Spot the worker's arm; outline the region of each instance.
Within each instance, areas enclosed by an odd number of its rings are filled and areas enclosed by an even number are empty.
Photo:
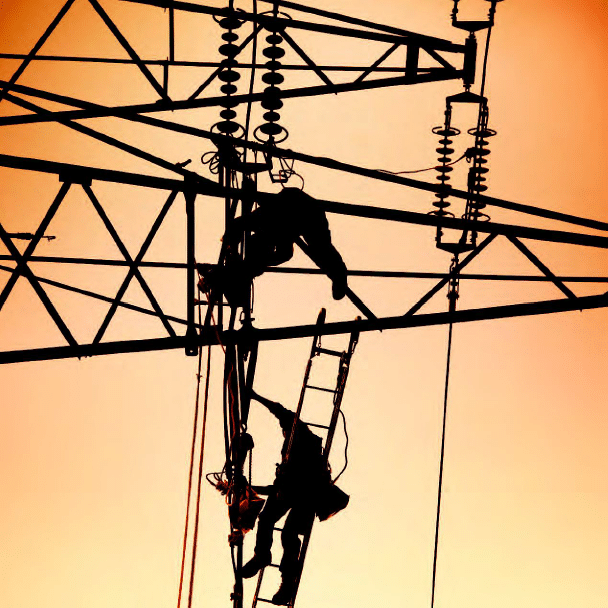
[[[283,406],[280,403],[274,402],[266,398],[259,395],[252,390],[251,393],[251,398],[259,402],[263,405],[276,417],[277,417],[282,426],[290,424],[293,420],[293,413],[288,410]]]
[[[269,495],[275,491],[275,489],[273,485],[260,486],[256,485],[251,485],[252,489],[258,494],[263,495]]]

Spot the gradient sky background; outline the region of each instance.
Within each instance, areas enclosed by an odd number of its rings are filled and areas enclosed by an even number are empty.
[[[607,311],[602,310],[459,325],[454,334],[436,605],[440,608],[605,608],[608,604],[608,513]],[[163,608],[176,605],[197,363],[179,351],[0,366],[4,397],[0,417],[0,605],[9,608]],[[362,335],[343,402],[350,436],[349,467],[339,483],[352,497],[347,511],[315,529],[298,598],[301,608],[429,607],[447,328],[439,326]],[[608,62],[608,5],[602,0],[507,1],[498,5],[489,63],[490,126],[499,132],[491,142],[490,195],[608,221],[605,142],[608,136],[605,68]],[[461,90],[456,81],[289,101],[280,121],[291,131],[287,147],[369,167],[400,170],[434,166],[437,146],[431,127],[442,123],[445,97]],[[450,259],[434,247],[434,230],[331,215],[332,236],[349,268],[446,271]],[[101,103],[117,104],[155,100],[153,90],[134,67],[57,66],[42,61],[29,66],[19,82]],[[151,165],[55,125],[1,128],[0,152],[165,175]],[[271,275],[256,280],[256,324],[261,327],[312,322],[323,305],[332,321],[358,314],[348,302],[333,302],[327,278]],[[194,606],[229,606],[232,578],[227,539],[229,528],[222,497],[207,485],[204,495]],[[332,0],[330,4],[314,0],[313,5],[460,42],[465,34],[450,27],[448,0]],[[432,195],[299,164],[309,194],[326,199],[421,211],[431,210]],[[120,256],[80,190],[74,187],[47,232],[58,237],[36,251],[49,255]],[[59,187],[56,177],[0,169],[0,219],[8,231],[34,231]],[[1,350],[63,344],[60,335],[22,279],[0,314]],[[255,386],[259,392],[294,408],[310,344],[309,339],[261,345]],[[78,0],[41,52],[126,57],[85,0]],[[133,188],[93,184],[132,254],[137,251],[165,195]],[[0,52],[27,53],[61,7],[62,1],[0,1]],[[92,120],[86,124],[139,145],[173,162],[194,159],[189,168],[208,175],[198,158],[211,147],[206,141],[155,132],[115,120]],[[167,56],[166,14],[162,10],[108,0],[102,3],[143,58]],[[353,278],[350,285],[379,316],[401,314],[432,285],[432,281]],[[557,298],[561,294],[551,285],[461,282],[461,308]],[[608,275],[608,256],[599,250],[527,242],[555,273]],[[210,17],[177,15],[177,58],[216,60],[221,31]],[[249,425],[255,440],[254,483],[270,483],[282,441],[275,420],[256,406]],[[296,39],[318,61],[371,63],[386,47],[302,33]],[[49,287],[49,294],[82,342],[90,341],[107,307]],[[205,472],[222,468],[221,351],[214,351]],[[112,295],[125,271],[49,267],[32,265],[40,275]],[[198,197],[198,260],[215,261],[221,234],[221,202]],[[184,260],[183,199],[179,198],[146,259]],[[538,273],[512,246],[500,239],[470,267],[471,272]],[[184,314],[184,276],[158,270],[144,272],[168,312]],[[109,328],[107,340],[162,336],[159,323],[122,310]],[[171,73],[171,95],[183,98],[205,79],[206,70],[182,68]],[[183,121],[207,129],[217,120],[217,109],[188,112]],[[543,226],[551,224],[491,208],[492,220]],[[480,0],[462,0],[462,17],[483,18],[489,5]],[[457,107],[453,123],[466,132],[475,117]],[[344,440],[340,434],[333,452],[334,471],[342,467]],[[7,80],[19,64],[1,59],[0,77]],[[285,85],[316,84],[314,76],[289,76]],[[602,293],[602,286],[573,285],[576,294]],[[446,310],[445,293],[431,301],[427,310]],[[327,338],[326,345],[344,348],[347,337]],[[0,115],[23,112],[4,100]],[[140,292],[133,288],[126,299],[146,305]],[[462,167],[453,183],[463,187]],[[471,144],[461,136],[459,151]]]

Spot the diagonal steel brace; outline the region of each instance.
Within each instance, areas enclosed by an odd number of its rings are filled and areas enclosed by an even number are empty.
[[[89,198],[121,253],[130,266],[135,268],[134,273],[141,287],[170,336],[175,336],[176,334],[165,315],[151,290],[135,264],[129,253],[97,198],[89,185],[83,185],[83,189]],[[98,343],[102,336],[96,336],[94,343]]]

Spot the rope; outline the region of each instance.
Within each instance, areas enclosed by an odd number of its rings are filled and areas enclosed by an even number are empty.
[[[434,608],[436,584],[437,563],[442,490],[444,463],[446,430],[447,412],[449,389],[450,370],[453,330],[453,323],[451,320],[449,324],[445,381],[444,396],[441,447],[438,486],[434,549],[433,564],[431,608]],[[449,308],[450,313],[455,312],[458,295],[459,286],[458,267],[458,256],[455,254],[450,267],[450,280],[448,294]]]
[[[198,473],[197,488],[196,514],[194,528],[191,564],[191,571],[189,585],[188,604],[188,608],[192,606],[193,589],[196,563],[198,534],[200,517],[200,511],[201,495],[205,440],[208,405],[211,353],[211,345],[208,348],[205,387],[202,430],[201,435],[201,444]]]
[[[449,326],[445,383],[443,415],[440,463],[438,487],[438,495],[436,519],[434,549],[432,583],[432,589],[431,608],[435,607],[434,606],[436,583],[436,576],[438,548],[440,516],[441,508],[442,486],[444,462],[445,445],[446,425],[448,397],[451,352],[453,328],[453,324],[451,321]]]
[[[200,517],[201,491],[207,418],[211,359],[211,345],[208,348],[205,383],[200,453],[199,459],[195,524],[194,526],[188,600],[188,608],[192,606],[193,587],[196,561],[198,533]],[[183,594],[186,557],[191,506],[194,465],[197,433],[198,429],[202,363],[202,347],[199,351],[197,371],[197,384],[195,402],[194,424],[187,495],[187,503],[179,587],[177,608],[181,607]],[[199,326],[201,325],[201,311],[200,306],[198,310]],[[197,293],[200,300],[200,287]]]
[[[196,442],[198,426],[200,385],[202,362],[202,349],[199,349],[197,376],[197,386],[195,402],[194,420],[189,473],[186,506],[186,514],[183,541],[182,556],[180,573],[179,588],[177,607],[180,608],[183,590],[188,534],[191,503],[191,498],[193,474]],[[199,308],[199,325],[200,323],[200,306]]]

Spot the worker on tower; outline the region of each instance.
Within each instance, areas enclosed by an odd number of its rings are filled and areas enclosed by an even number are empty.
[[[249,286],[253,278],[261,275],[271,266],[277,266],[291,259],[294,252],[294,243],[299,243],[305,252],[332,281],[332,294],[335,299],[342,299],[347,293],[347,268],[332,242],[326,214],[317,200],[297,188],[287,187],[271,199],[265,201],[255,210],[234,219],[223,237],[225,248],[225,264],[223,268],[207,265],[199,265],[199,271],[209,288],[221,290],[231,304],[244,307],[248,305]],[[244,257],[239,252],[239,245],[244,242]]]
[[[243,567],[241,573],[244,578],[252,577],[271,563],[271,552],[274,526],[279,519],[288,513],[281,534],[283,554],[280,564],[282,580],[280,587],[271,602],[278,605],[287,605],[292,601],[296,591],[299,575],[298,566],[301,544],[299,536],[310,530],[315,514],[324,521],[347,506],[350,497],[332,483],[329,468],[323,454],[322,439],[310,431],[307,425],[298,419],[294,426],[295,414],[280,404],[260,396],[252,391],[252,397],[263,405],[278,419],[285,438],[282,449],[282,462],[277,468],[277,473],[272,486],[265,488],[254,486],[255,491],[269,495],[259,517],[254,555]]]

